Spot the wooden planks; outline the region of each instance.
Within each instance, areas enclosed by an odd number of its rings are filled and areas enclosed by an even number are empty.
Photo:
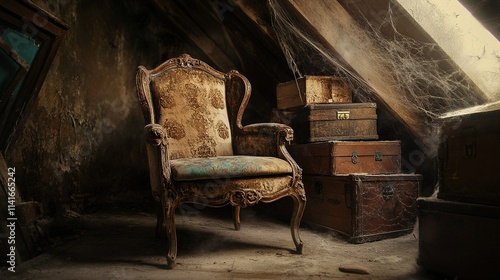
[[[297,143],[313,142],[335,140],[373,140],[378,139],[377,124],[376,103],[332,103],[328,104],[310,104],[295,112],[291,120],[291,125],[295,132],[295,138]]]
[[[415,108],[410,108],[404,104],[397,89],[397,83],[391,75],[391,69],[389,65],[382,60],[377,58],[383,57],[383,51],[372,44],[370,39],[340,4],[336,1],[314,1],[315,5],[311,5],[311,2],[307,0],[286,0],[290,7],[298,13],[305,24],[309,25],[309,29],[317,34],[320,39],[325,42],[325,46],[336,53],[352,67],[357,74],[363,78],[366,82],[376,93],[382,102],[384,102],[394,115],[406,125],[413,134],[422,140],[430,133],[429,127],[425,125],[421,120],[425,119],[425,116]]]
[[[304,214],[303,221],[315,225],[333,230],[346,236],[351,243],[361,243],[395,237],[410,233],[413,229],[417,219],[417,205],[416,201],[422,179],[420,175],[410,174],[370,175],[356,175],[352,174],[343,176],[317,176],[305,175],[303,180],[308,201]]]
[[[218,45],[210,36],[208,36],[196,22],[192,20],[190,16],[184,12],[182,8],[174,1],[170,1],[150,0],[155,7],[172,23],[182,32],[212,60],[214,66],[223,72],[238,68],[237,66],[226,53],[226,50],[222,49]]]
[[[332,76],[312,76],[306,75],[306,76],[287,82],[278,84],[276,88],[277,96],[277,109],[287,109],[315,103],[348,103],[352,102],[352,93],[349,86],[345,80],[341,78]]]
[[[287,148],[292,156],[303,169],[304,174],[321,175],[333,175],[357,173],[378,174],[401,173],[401,145],[400,141],[328,141],[324,142],[291,145]]]
[[[500,163],[500,123],[500,109],[491,111],[477,112],[472,114],[462,115],[460,119],[444,118],[443,134],[447,140],[440,145],[440,182],[438,198],[463,202],[495,205],[500,206],[500,175],[499,171]]]
[[[419,211],[418,217],[419,225],[419,249],[417,263],[424,268],[438,273],[444,276],[449,276],[458,279],[496,279],[499,272],[498,263],[498,254],[500,247],[500,207],[496,206],[464,203],[426,197],[417,199]]]

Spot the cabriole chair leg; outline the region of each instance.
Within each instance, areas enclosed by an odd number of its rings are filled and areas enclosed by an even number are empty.
[[[294,204],[291,221],[291,230],[292,238],[294,242],[296,247],[296,251],[298,254],[302,254],[303,244],[302,239],[301,241],[299,232],[300,222],[302,218],[305,207],[306,201],[302,199],[299,195],[292,195],[293,200]]]
[[[168,240],[168,247],[169,245],[167,256],[166,256],[168,268],[171,269],[176,266],[177,244],[176,230],[175,219],[175,205],[170,205],[167,203],[164,208],[165,227]]]

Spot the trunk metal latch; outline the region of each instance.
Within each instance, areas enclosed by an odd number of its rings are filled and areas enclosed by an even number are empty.
[[[351,157],[351,161],[353,164],[357,164],[358,162],[358,155],[357,151],[353,151]]]
[[[382,195],[385,200],[388,200],[393,196],[394,192],[394,186],[392,185],[387,185],[383,187]]]

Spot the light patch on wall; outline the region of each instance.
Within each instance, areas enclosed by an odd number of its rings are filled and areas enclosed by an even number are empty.
[[[480,89],[489,101],[493,101],[500,100],[500,42],[460,3],[456,0],[423,1],[405,0],[395,0],[439,45],[449,56],[467,75]]]

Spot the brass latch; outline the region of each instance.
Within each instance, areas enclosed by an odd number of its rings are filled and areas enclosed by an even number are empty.
[[[341,110],[337,111],[337,120],[346,120],[350,119],[350,111],[348,110],[339,111]]]
[[[376,150],[375,153],[375,161],[382,161],[382,151],[378,150]]]

